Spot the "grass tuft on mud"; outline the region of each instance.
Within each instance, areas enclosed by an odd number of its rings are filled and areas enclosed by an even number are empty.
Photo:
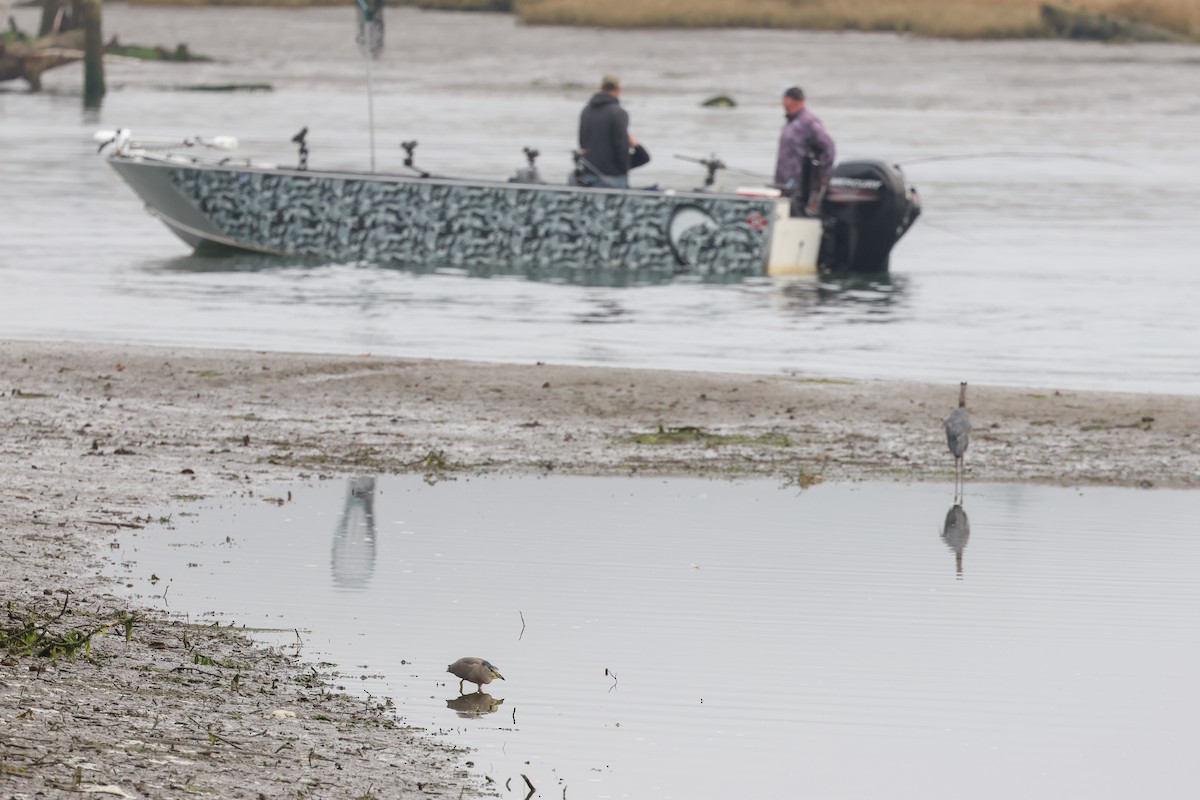
[[[741,434],[721,434],[708,431],[696,426],[665,427],[661,425],[653,432],[629,434],[624,441],[631,444],[660,445],[697,444],[707,448],[713,448],[728,445],[744,445],[748,444],[778,447],[789,447],[793,445],[792,441],[784,432],[772,431],[755,435]]]
[[[93,638],[115,627],[124,630],[127,642],[131,638],[136,616],[125,611],[113,612],[106,615],[84,614],[81,621],[74,612],[70,622],[64,621],[70,609],[71,592],[63,591],[62,605],[51,607],[26,605],[10,599],[4,603],[6,619],[0,626],[0,650],[4,651],[4,662],[11,663],[22,656],[44,659],[74,658],[78,655],[90,655]]]

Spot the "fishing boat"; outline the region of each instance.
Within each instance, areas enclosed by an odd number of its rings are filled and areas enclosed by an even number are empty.
[[[146,209],[199,254],[243,252],[399,265],[483,266],[520,273],[546,266],[621,271],[665,271],[706,277],[803,274],[817,271],[875,273],[887,271],[891,250],[920,214],[920,198],[898,167],[881,161],[848,161],[836,166],[818,216],[795,215],[793,199],[768,186],[746,187],[730,192],[712,190],[713,174],[723,166],[717,158],[699,160],[708,170],[705,185],[694,189],[584,187],[568,177],[561,183],[542,181],[536,166],[537,152],[526,148],[527,163],[506,181],[437,176],[413,166],[414,142],[405,142],[407,174],[309,169],[305,130],[292,138],[299,145],[298,162],[292,167],[223,154],[238,146],[232,137],[165,139],[139,137],[125,129],[96,133],[108,162],[144,201]]]
[[[383,0],[358,0],[358,41],[364,54],[371,160],[368,172],[309,169],[306,127],[291,139],[299,148],[295,167],[212,153],[236,149],[236,139],[224,136],[175,140],[136,136],[126,128],[95,135],[109,163],[143,200],[146,208],[199,254],[233,251],[427,268],[431,265],[521,273],[578,269],[626,274],[683,273],[707,278],[828,272],[877,273],[887,271],[891,250],[920,214],[920,198],[898,167],[881,161],[853,161],[837,164],[816,215],[802,212],[807,204],[770,186],[747,187],[731,192],[714,191],[715,174],[727,166],[715,157],[695,160],[707,169],[703,186],[694,189],[602,188],[581,185],[590,166],[580,151],[563,182],[543,181],[536,166],[537,150],[524,148],[527,162],[508,181],[439,176],[418,168],[414,161],[415,141],[403,141],[405,173],[376,172],[372,63],[383,48]]]

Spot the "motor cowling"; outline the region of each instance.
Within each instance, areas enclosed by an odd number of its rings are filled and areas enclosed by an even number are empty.
[[[877,273],[887,271],[891,250],[920,214],[921,209],[920,198],[915,188],[909,185],[899,166],[876,160],[860,160],[839,163],[834,168],[822,205],[825,230],[819,262],[823,269],[834,272]]]

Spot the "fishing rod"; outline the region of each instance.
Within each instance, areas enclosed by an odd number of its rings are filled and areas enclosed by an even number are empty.
[[[727,165],[714,154],[706,159],[675,154],[674,158],[692,163],[700,164],[706,168],[705,188],[714,185],[716,173],[721,170],[766,180],[772,180],[774,176],[769,176],[759,173]]]
[[[584,170],[590,173],[597,178],[603,179],[604,175],[584,157],[584,150],[576,148],[572,150],[571,154],[575,169],[575,174],[577,179],[582,175]]]
[[[308,131],[307,125],[291,138],[291,142],[298,144],[298,169],[302,171],[307,170],[308,157],[309,153],[306,139]]]
[[[579,185],[600,188],[629,188],[616,186],[611,182],[611,178],[586,159],[582,149],[572,149],[571,154],[574,166],[574,179]],[[590,173],[597,183],[587,183],[583,180],[585,173]]]
[[[677,159],[699,164],[706,168],[706,175],[704,183],[704,187],[710,187],[714,184],[716,172],[727,167],[722,160],[717,158],[715,154],[711,155],[708,159],[700,159],[692,157],[676,154],[673,156]]]
[[[418,144],[418,140],[408,140],[401,143],[400,147],[405,151],[406,155],[403,163],[405,167],[414,171],[422,178],[428,178],[432,177],[430,173],[414,165],[414,152]]]
[[[1037,153],[1012,151],[996,151],[990,152],[959,154],[951,154],[923,157],[894,162],[901,167],[918,164],[946,161],[986,159],[992,158],[1045,159],[1058,159],[1081,160],[1115,164],[1132,168],[1136,165],[1116,159],[1100,156],[1094,156],[1074,153],[1052,152]]]

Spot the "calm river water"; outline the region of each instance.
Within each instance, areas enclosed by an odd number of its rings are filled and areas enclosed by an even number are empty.
[[[579,109],[604,71],[622,74],[633,127],[655,156],[638,180],[685,187],[699,184],[700,167],[672,157],[717,155],[742,171],[769,173],[780,122],[779,91],[798,81],[836,138],[842,157],[879,157],[903,162],[925,198],[925,214],[895,251],[891,281],[879,283],[750,280],[732,285],[587,286],[518,277],[484,279],[436,269],[424,274],[359,265],[196,259],[153,218],[95,153],[92,131],[120,126],[163,135],[236,134],[245,153],[292,161],[291,135],[308,125],[314,166],[363,168],[370,162],[365,82],[353,7],[301,10],[136,8],[106,3],[105,32],[129,43],[188,45],[216,61],[192,65],[112,63],[107,68],[111,91],[99,113],[80,110],[80,70],[69,66],[46,74],[47,92],[30,96],[19,83],[0,84],[0,288],[0,338],[55,339],[636,366],[1197,393],[1200,218],[1199,49],[1187,46],[1034,42],[960,43],[877,35],[748,31],[616,32],[516,26],[510,17],[387,10],[387,48],[373,69],[378,164],[398,169],[401,140],[418,139],[417,162],[440,173],[506,177],[523,163],[522,147],[539,148],[544,175],[566,174]],[[214,93],[181,90],[190,84],[271,83],[273,92]],[[700,101],[719,92],[734,96],[736,109],[704,109]],[[745,174],[724,173],[727,186],[756,182]],[[34,27],[36,11],[15,9],[20,24]]]
[[[524,797],[524,772],[546,798],[746,798],[1055,800],[1188,796],[1200,780],[1194,749],[1200,694],[1195,690],[1200,559],[1195,492],[968,484],[964,507],[954,509],[949,485],[866,484],[790,489],[768,482],[574,478],[462,479],[430,486],[415,476],[348,479],[277,488],[271,496],[295,498],[278,506],[259,497],[173,509],[172,528],[113,533],[110,571],[144,601],[201,622],[282,628],[281,646],[292,647],[300,627],[306,657],[336,661],[340,685],[393,698],[403,720],[476,750],[468,756],[505,797]],[[507,677],[463,698],[445,666],[464,654],[490,658]]]

